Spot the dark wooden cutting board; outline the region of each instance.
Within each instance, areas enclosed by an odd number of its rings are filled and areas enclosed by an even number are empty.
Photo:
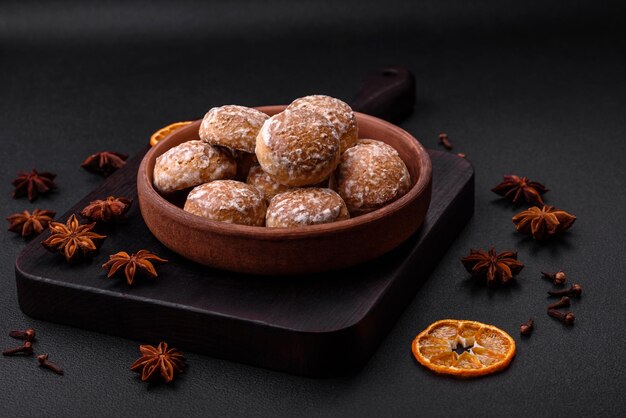
[[[386,255],[360,266],[325,274],[285,277],[249,276],[211,269],[186,260],[168,250],[155,239],[142,220],[138,207],[134,204],[125,222],[99,232],[109,236],[92,262],[71,266],[62,257],[47,252],[39,243],[49,235],[46,231],[27,245],[15,262],[19,304],[23,312],[31,317],[111,334],[153,344],[164,340],[184,351],[191,351],[298,374],[314,376],[328,376],[344,374],[357,369],[365,363],[473,213],[474,195],[474,174],[472,166],[465,160],[450,153],[430,151],[433,164],[433,194],[427,217],[422,227],[402,245]],[[108,259],[108,255],[120,251],[134,252],[146,248],[168,259],[169,263],[159,267],[157,279],[139,278],[131,288],[122,279],[108,279],[100,266]],[[136,171],[144,153],[140,153],[62,216],[63,222],[72,213],[77,213],[90,201],[112,195],[136,199]]]

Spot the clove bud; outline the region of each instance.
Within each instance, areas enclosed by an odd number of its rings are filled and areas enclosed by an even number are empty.
[[[18,330],[10,331],[8,336],[18,339],[20,339],[28,341],[32,341],[35,337],[36,333],[34,329],[31,328],[24,330]]]
[[[574,314],[571,312],[564,313],[554,309],[549,309],[547,314],[562,321],[564,324],[569,325],[573,325],[575,318]]]
[[[520,334],[523,335],[530,335],[533,329],[534,325],[534,321],[531,317],[527,322],[520,325]]]
[[[440,143],[447,149],[450,150],[454,147],[448,138],[448,135],[445,133],[440,133],[439,135],[439,139]]]
[[[551,280],[555,285],[560,285],[564,284],[566,280],[566,276],[564,272],[563,271],[559,271],[555,273],[553,273],[541,272],[543,278]]]
[[[13,356],[17,354],[22,353],[28,356],[33,354],[33,352],[32,343],[29,341],[25,341],[22,346],[16,348],[4,350],[2,353],[5,356]]]
[[[557,296],[580,297],[582,292],[582,287],[578,284],[574,284],[568,289],[557,291],[548,291],[549,296]]]
[[[63,375],[64,373],[62,369],[57,365],[54,363],[48,361],[49,354],[48,356],[47,352],[46,354],[42,354],[37,356],[37,360],[38,360],[40,366],[48,369],[59,375]]]
[[[570,298],[566,296],[563,296],[560,300],[548,306],[548,309],[557,309],[570,306]]]

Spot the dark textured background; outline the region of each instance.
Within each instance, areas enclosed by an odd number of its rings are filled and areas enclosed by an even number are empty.
[[[169,122],[201,116],[210,107],[227,103],[250,105],[285,103],[308,93],[325,93],[350,101],[364,71],[392,63],[408,66],[417,76],[419,101],[414,115],[401,125],[431,147],[437,147],[437,133],[446,131],[458,150],[466,153],[476,169],[476,214],[363,370],[347,378],[318,380],[303,378],[191,354],[187,373],[171,386],[146,387],[127,367],[138,356],[136,342],[34,320],[23,315],[17,305],[13,266],[24,240],[7,232],[0,234],[0,347],[15,345],[7,330],[34,326],[40,336],[36,350],[46,351],[67,370],[63,378],[37,369],[32,358],[0,358],[0,416],[83,415],[124,416],[173,415],[341,415],[489,415],[616,415],[624,412],[624,320],[625,222],[626,54],[620,2],[556,1],[289,2],[236,1],[210,4],[185,1],[171,7],[170,2],[64,2],[2,1],[0,8],[0,213],[4,216],[24,209],[47,208],[62,212],[103,180],[78,167],[87,154],[105,149],[133,154],[143,147],[152,131]],[[412,338],[429,323],[445,317],[473,319],[495,324],[512,333],[518,344],[518,355],[506,372],[471,382],[434,376],[415,363],[409,351]],[[538,243],[515,234],[510,218],[516,211],[489,191],[507,173],[523,174],[548,184],[547,201],[578,215],[572,231],[552,242]],[[458,261],[472,247],[490,247],[516,249],[526,266],[515,285],[494,292],[472,283]],[[562,269],[585,289],[583,298],[572,303],[577,325],[568,329],[545,315],[547,282],[540,279],[539,271]],[[59,192],[33,202],[12,199],[10,182],[17,172],[35,167],[58,173]],[[528,340],[519,338],[518,325],[530,316],[537,317],[536,331]]]

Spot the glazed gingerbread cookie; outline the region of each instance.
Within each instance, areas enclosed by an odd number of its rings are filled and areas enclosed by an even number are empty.
[[[328,223],[350,218],[346,205],[340,196],[332,190],[327,188],[317,188],[311,187],[309,188],[293,189],[276,195],[270,202],[266,216],[266,227],[295,227]]]
[[[256,140],[256,154],[261,167],[281,184],[294,187],[312,185],[319,183],[328,177],[338,164],[340,156],[339,134],[333,124],[324,116],[305,108],[289,108],[273,116],[265,122]]]
[[[213,180],[234,178],[237,168],[234,159],[227,153],[202,141],[192,140],[174,147],[157,157],[154,169],[154,185],[157,190],[163,193],[168,193],[196,186]]]
[[[406,166],[395,149],[384,142],[368,139],[362,139],[353,147],[347,150],[342,156],[334,177],[334,186],[345,202],[350,212],[354,216],[373,211],[388,204],[404,195],[409,189],[411,185],[411,178]]]
[[[235,180],[218,180],[195,187],[189,194],[184,206],[184,210],[190,213],[212,220],[243,225],[260,226],[264,225],[267,206],[262,193],[253,186]]]
[[[243,106],[233,105],[224,105],[226,106],[217,107],[210,109],[204,117],[199,128],[199,135],[202,140],[212,145],[224,146],[232,149],[249,153],[254,153],[257,134],[265,121],[269,116],[257,110]]]
[[[268,202],[276,195],[290,189],[290,187],[279,183],[270,175],[264,171],[262,169],[260,165],[255,165],[250,168],[246,181],[246,183],[254,186],[261,191]]]
[[[350,106],[341,100],[325,95],[311,95],[294,100],[289,106],[289,108],[304,108],[309,109],[325,117],[334,125],[338,132],[340,139],[340,152],[342,153],[349,148],[356,144],[358,137],[358,128],[355,115]]]

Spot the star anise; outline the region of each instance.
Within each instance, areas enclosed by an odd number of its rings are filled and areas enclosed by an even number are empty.
[[[125,160],[129,157],[125,154],[114,152],[103,151],[91,155],[85,159],[81,166],[88,171],[99,174],[107,177],[115,171],[125,165]]]
[[[533,239],[542,240],[570,228],[576,219],[576,217],[562,210],[557,209],[552,206],[546,205],[541,208],[534,206],[514,216],[512,220],[516,227],[517,231],[532,235]]]
[[[151,262],[157,262],[164,263],[168,261],[161,258],[147,250],[141,250],[134,254],[130,255],[124,251],[109,256],[109,261],[102,265],[103,268],[109,271],[107,277],[111,277],[123,267],[127,283],[132,286],[134,280],[135,274],[139,270],[146,274],[150,277],[154,278],[158,276],[154,266]]]
[[[109,196],[104,200],[96,200],[91,202],[81,211],[81,215],[86,218],[96,222],[106,222],[115,221],[123,218],[129,209],[132,203],[132,200],[122,197]]]
[[[468,272],[475,278],[486,278],[488,285],[493,286],[499,283],[507,283],[516,275],[521,271],[524,266],[517,258],[517,252],[507,251],[497,254],[493,246],[488,252],[481,250],[470,250],[470,255],[462,258],[461,261]]]
[[[45,172],[40,173],[33,169],[30,173],[24,172],[19,173],[18,176],[12,183],[15,188],[13,195],[14,198],[18,198],[26,195],[31,202],[37,198],[39,194],[43,194],[57,188],[57,187],[53,180],[56,176],[56,174]]]
[[[529,180],[527,177],[520,177],[516,175],[505,175],[503,181],[492,189],[492,191],[510,200],[515,204],[521,203],[523,200],[529,203],[533,204],[544,205],[541,195],[549,191],[545,186],[540,183]]]
[[[17,233],[21,234],[21,236],[26,237],[40,234],[48,225],[53,219],[56,214],[54,211],[36,209],[31,213],[27,210],[25,210],[21,213],[15,213],[6,218],[10,224],[8,230]]]
[[[176,374],[182,373],[185,366],[185,358],[181,352],[174,348],[168,348],[168,344],[164,342],[160,342],[158,347],[147,345],[140,345],[140,350],[142,357],[135,361],[131,366],[132,371],[140,372],[142,381],[150,380],[159,376],[167,383],[171,382],[174,378]]]
[[[98,248],[106,236],[100,235],[92,231],[96,224],[80,224],[73,213],[65,224],[57,222],[49,222],[49,228],[52,234],[41,243],[47,250],[65,255],[68,262],[72,263],[85,258],[89,258]]]

